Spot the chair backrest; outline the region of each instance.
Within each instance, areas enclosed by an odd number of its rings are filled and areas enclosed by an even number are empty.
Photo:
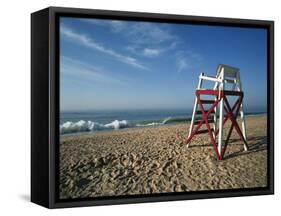
[[[202,81],[205,80],[215,82],[213,89],[218,89],[218,88],[222,90],[242,91],[242,86],[240,78],[240,72],[239,68],[237,68],[230,66],[222,64],[219,64],[217,67],[217,72],[216,77],[208,76],[204,75],[204,73],[201,73],[199,77],[199,81],[197,89],[201,89],[202,87]]]
[[[238,74],[239,76],[239,68],[237,68],[230,66],[222,64],[219,64],[217,68],[217,73],[216,77],[218,77],[222,75],[221,73],[223,72],[224,74],[223,78],[233,78],[235,79],[239,77]]]

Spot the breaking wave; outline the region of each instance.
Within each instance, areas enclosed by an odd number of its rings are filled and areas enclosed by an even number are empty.
[[[115,130],[124,128],[137,127],[144,127],[155,126],[164,125],[169,123],[173,123],[187,121],[191,119],[186,117],[181,117],[175,118],[169,117],[162,120],[157,121],[143,122],[134,124],[126,120],[119,120],[111,121],[113,122],[107,124],[103,124],[96,122],[92,121],[88,121],[82,120],[75,122],[68,121],[60,125],[60,134],[76,133],[85,132],[89,132],[105,130]]]
[[[130,123],[128,121],[124,120],[121,121],[117,120],[114,121],[108,124],[103,124],[91,121],[87,121],[81,120],[77,122],[69,122],[71,121],[66,122],[61,125],[60,126],[60,133],[63,134],[69,133],[86,132],[103,130],[110,129],[117,129],[130,127]]]

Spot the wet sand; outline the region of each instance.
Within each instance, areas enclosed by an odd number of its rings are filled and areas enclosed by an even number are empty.
[[[189,148],[186,148],[185,140],[190,124],[165,125],[160,127],[124,129],[87,134],[62,136],[60,143],[60,199],[108,196],[176,192],[207,190],[242,188],[263,187],[267,186],[267,160],[266,115],[246,117],[249,151],[244,152],[242,143],[234,129],[223,161],[218,161],[208,135],[204,133],[193,138]]]

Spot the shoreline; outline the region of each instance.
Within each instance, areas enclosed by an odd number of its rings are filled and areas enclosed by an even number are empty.
[[[266,128],[267,116],[262,116],[251,116],[246,117],[249,151],[244,152],[242,143],[234,131],[226,152],[224,160],[218,162],[207,134],[202,134],[195,137],[190,144],[190,148],[186,148],[184,141],[188,132],[189,124],[164,125],[159,127],[145,128],[131,128],[79,135],[61,137],[60,146],[60,198],[75,198],[109,196],[160,193],[227,189],[259,187],[267,187],[267,147]],[[225,128],[230,128],[228,123]]]
[[[60,137],[75,136],[92,135],[100,133],[110,133],[113,131],[120,131],[137,129],[150,128],[155,128],[168,126],[179,125],[183,125],[181,124],[187,125],[185,124],[190,125],[191,120],[187,120],[186,122],[176,122],[165,124],[154,125],[148,126],[138,126],[122,128],[118,129],[114,129],[100,130],[80,132],[70,133],[60,134]],[[258,114],[253,114],[245,115],[246,120],[247,122],[247,119],[251,118],[267,116],[267,113],[260,113]]]

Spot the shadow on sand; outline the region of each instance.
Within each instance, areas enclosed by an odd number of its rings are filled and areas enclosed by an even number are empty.
[[[248,151],[240,150],[242,151],[235,152],[231,154],[227,155],[224,156],[224,159],[228,159],[243,155],[247,155],[253,153],[265,150],[267,149],[267,137],[265,136],[257,136],[259,137],[254,137],[248,138],[248,143],[249,147]],[[233,139],[232,142],[235,142]],[[238,139],[235,141],[239,141]]]
[[[248,143],[249,147],[248,151],[244,151],[243,149],[237,152],[231,153],[232,154],[227,154],[227,149],[224,158],[224,160],[232,158],[243,155],[247,155],[252,153],[262,151],[267,149],[267,137],[265,136],[259,136],[257,137],[252,137],[248,138]],[[230,139],[228,145],[242,145],[242,141],[241,143],[236,143],[240,141],[240,139]],[[192,145],[192,142],[189,148],[204,147],[212,147],[212,144],[206,144],[200,145],[196,144]]]

